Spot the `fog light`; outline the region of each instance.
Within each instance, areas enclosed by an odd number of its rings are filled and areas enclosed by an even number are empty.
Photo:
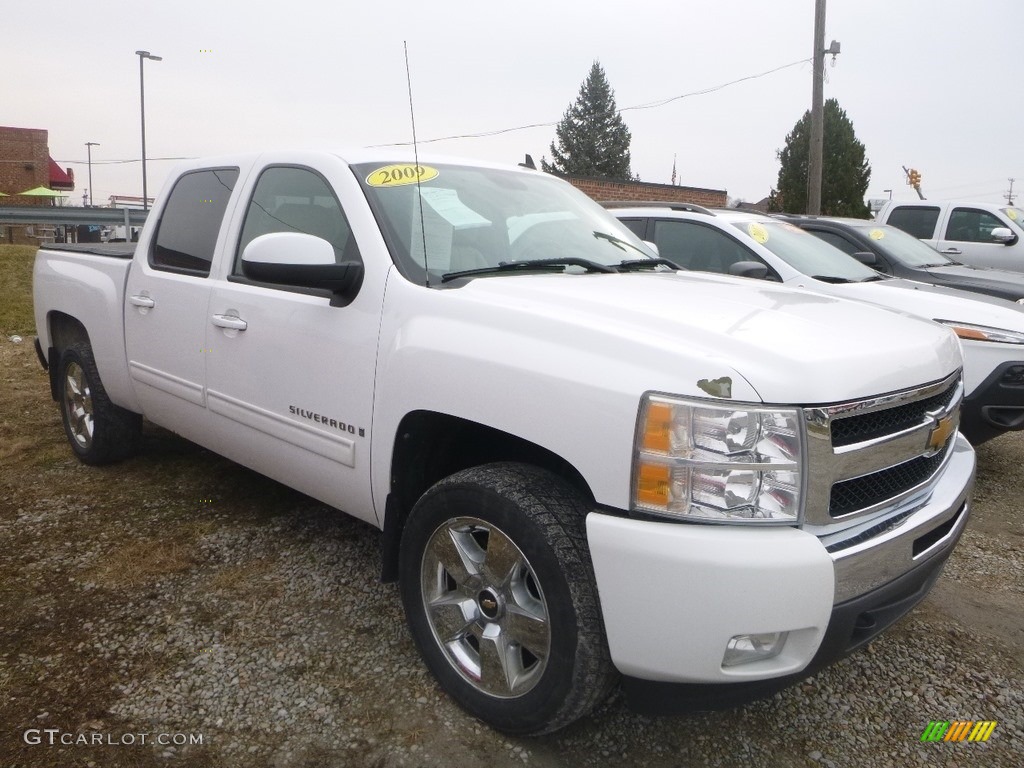
[[[735,636],[728,641],[722,664],[723,668],[773,658],[780,653],[788,636],[788,632],[745,634]]]

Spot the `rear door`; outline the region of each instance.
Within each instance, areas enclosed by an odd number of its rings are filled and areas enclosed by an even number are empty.
[[[330,306],[330,292],[253,281],[243,274],[240,257],[246,245],[258,236],[276,232],[301,232],[325,239],[333,246],[337,262],[362,262],[362,255],[337,189],[347,189],[350,208],[366,204],[351,172],[340,161],[337,168],[318,169],[301,165],[277,164],[264,167],[243,193],[238,219],[224,257],[225,275],[214,280],[206,318],[208,403],[211,421],[217,431],[215,451],[360,518],[376,523],[369,483],[369,447],[377,341],[386,274],[385,268],[367,269],[359,292],[347,306]]]
[[[143,412],[150,420],[199,442],[209,425],[205,417],[205,367],[208,356],[206,308],[210,297],[210,266],[222,233],[222,226],[239,174],[239,168],[210,168],[186,172],[178,178],[161,208],[155,211],[155,235],[149,240],[147,253],[139,253],[129,273],[124,312],[127,358],[131,382]]]
[[[938,250],[955,260],[978,266],[993,267],[1018,271],[1024,270],[1024,261],[1020,249],[992,239],[991,232],[997,228],[1005,228],[1014,231],[1010,223],[1004,220],[996,213],[968,206],[953,206],[946,221],[943,232],[938,244]]]

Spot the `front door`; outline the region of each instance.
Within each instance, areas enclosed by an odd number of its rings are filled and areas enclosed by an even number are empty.
[[[273,165],[262,170],[249,197],[230,275],[213,283],[207,320],[208,409],[219,434],[218,452],[364,520],[376,522],[370,493],[369,446],[375,359],[383,286],[364,286],[348,306],[330,306],[330,295],[323,291],[260,283],[243,276],[240,253],[254,237],[274,232],[302,232],[323,238],[333,245],[338,262],[361,261],[360,253],[339,200],[325,178],[310,168]]]

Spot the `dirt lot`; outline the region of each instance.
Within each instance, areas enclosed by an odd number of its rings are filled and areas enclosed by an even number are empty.
[[[456,708],[429,679],[405,629],[395,586],[376,583],[379,566],[376,531],[147,423],[143,454],[111,468],[87,468],[73,459],[31,344],[33,331],[27,298],[31,252],[0,247],[0,692],[0,767],[23,766],[437,766],[716,765],[771,766],[936,765],[1019,766],[1024,764],[1024,526],[1020,509],[1024,480],[1024,435],[1005,436],[981,447],[976,504],[969,528],[932,595],[913,614],[862,652],[772,699],[725,712],[676,719],[633,716],[617,696],[589,719],[551,737],[515,740],[494,733]],[[988,743],[919,743],[920,734],[931,720],[997,720],[998,725]]]

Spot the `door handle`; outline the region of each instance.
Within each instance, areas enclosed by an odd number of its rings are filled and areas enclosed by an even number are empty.
[[[129,302],[134,306],[142,308],[153,308],[155,305],[155,301],[150,297],[142,295],[133,295],[129,297]]]
[[[963,253],[959,248],[951,247],[940,251],[944,254],[960,255]]]
[[[218,327],[240,331],[246,330],[247,326],[247,322],[236,316],[228,315],[214,314],[211,319],[213,324]]]

